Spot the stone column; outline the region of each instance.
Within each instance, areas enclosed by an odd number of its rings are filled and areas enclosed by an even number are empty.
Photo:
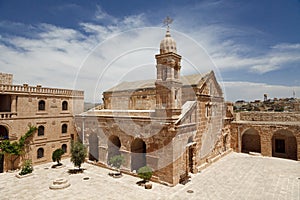
[[[122,166],[122,170],[124,170],[130,172],[131,170],[131,152],[124,149],[120,149],[119,151],[124,158],[125,161]]]
[[[271,158],[272,154],[272,137],[270,133],[270,136],[267,132],[266,134],[261,134],[261,154],[264,156],[270,156]]]
[[[16,95],[11,95],[11,113],[14,115],[18,114],[17,113],[17,108]]]
[[[158,170],[158,159],[159,161],[158,157],[150,154],[146,154],[146,165],[150,167],[155,171]]]
[[[107,164],[107,157],[108,151],[107,147],[103,146],[99,146],[98,149],[99,150],[98,153],[98,161],[104,164]]]
[[[240,137],[242,137],[240,128],[238,125],[237,130],[238,128],[237,135],[238,149],[238,153],[240,153],[242,149],[242,138]]]

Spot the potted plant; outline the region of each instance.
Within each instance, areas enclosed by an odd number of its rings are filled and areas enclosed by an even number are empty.
[[[32,162],[31,160],[25,160],[22,167],[20,172],[16,175],[19,178],[26,177],[32,174],[33,171]]]
[[[120,171],[120,168],[122,164],[123,164],[125,160],[124,161],[124,156],[120,155],[116,155],[112,157],[111,157],[109,161],[109,163],[113,168],[117,169],[118,172],[116,173],[109,173],[110,176],[117,178],[117,177],[121,177],[122,175]]]
[[[85,146],[80,142],[72,142],[71,145],[71,162],[73,162],[74,166],[79,168],[77,169],[70,169],[69,172],[71,174],[82,173],[83,171],[83,169],[81,169],[81,166],[84,162],[87,155],[87,151]]]
[[[55,168],[62,165],[62,163],[60,163],[61,158],[64,153],[64,151],[60,148],[58,149],[56,149],[52,154],[52,158],[53,162],[57,162],[57,164],[53,165],[52,168]]]
[[[153,184],[149,183],[149,181],[151,178],[153,174],[153,173],[152,169],[148,166],[145,166],[138,169],[138,176],[142,179],[144,180],[138,182],[139,185],[143,185],[145,188],[146,189],[151,189]]]

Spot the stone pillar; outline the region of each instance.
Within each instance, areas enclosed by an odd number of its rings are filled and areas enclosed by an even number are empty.
[[[104,164],[107,164],[107,157],[108,151],[107,147],[103,146],[99,146],[98,149],[99,150],[98,153],[98,161]]]
[[[240,153],[242,149],[242,136],[241,131],[239,126],[236,128],[238,129],[237,134],[237,139],[238,147],[238,151],[236,152]]]
[[[11,95],[11,111],[15,116],[17,112],[17,106],[16,95]]]
[[[125,161],[122,166],[122,169],[129,172],[131,171],[131,152],[123,149],[120,149],[119,151],[124,158]]]
[[[155,171],[158,170],[158,160],[159,160],[157,156],[152,155],[148,154],[146,154],[146,165],[150,167]]]
[[[272,140],[271,136],[273,135],[265,134],[260,134],[261,138],[260,137],[261,141],[261,154],[264,156],[268,156],[272,157]]]

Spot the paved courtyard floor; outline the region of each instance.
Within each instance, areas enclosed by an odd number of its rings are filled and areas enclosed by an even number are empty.
[[[83,174],[68,175],[67,170],[73,168],[73,166],[69,159],[61,161],[66,166],[59,169],[51,169],[51,163],[35,166],[33,175],[28,177],[19,179],[15,177],[15,173],[4,173],[0,174],[0,199],[66,199],[129,199],[178,199],[182,200],[187,199],[235,199],[239,200],[246,199],[273,199],[300,200],[300,162],[290,160],[257,156],[252,156],[245,154],[231,153],[198,174],[192,175],[191,181],[184,185],[180,184],[174,187],[169,187],[155,183],[153,183],[153,188],[149,191],[135,184],[141,179],[124,174],[122,178],[113,178],[107,175],[111,171],[85,163],[82,167],[86,169]],[[49,187],[53,180],[60,177],[67,178],[72,185],[67,188],[59,190],[50,190]],[[84,180],[83,177],[89,177],[89,180]],[[187,193],[190,189],[194,193]]]

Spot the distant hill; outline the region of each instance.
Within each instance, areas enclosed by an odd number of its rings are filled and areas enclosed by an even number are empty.
[[[100,103],[96,103],[84,102],[84,112],[88,110],[97,106],[102,105]]]

